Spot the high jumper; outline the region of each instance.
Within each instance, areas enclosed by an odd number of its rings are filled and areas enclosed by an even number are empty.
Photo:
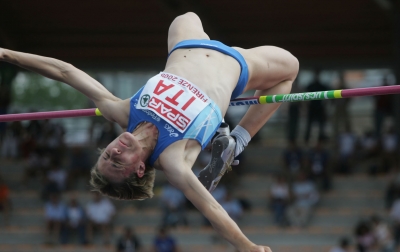
[[[69,64],[59,60],[0,48],[0,60],[8,62],[55,80],[63,82],[78,90],[92,100],[105,118],[120,125],[124,132],[108,145],[102,152],[91,172],[91,184],[94,189],[113,198],[128,200],[149,198],[153,196],[155,169],[163,171],[170,183],[181,191],[210,222],[214,229],[241,252],[271,252],[269,247],[254,244],[245,236],[237,225],[209,192],[214,188],[235,157],[240,154],[251,139],[269,119],[281,104],[252,105],[239,123],[230,134],[226,124],[221,123],[231,100],[248,90],[255,90],[255,96],[262,96],[276,94],[288,94],[299,70],[299,61],[286,50],[272,46],[264,46],[248,49],[229,47],[218,41],[210,40],[209,36],[204,32],[201,21],[196,14],[189,12],[175,18],[169,27],[168,40],[168,48],[169,56],[164,70],[152,78],[135,94],[129,99],[123,100],[114,96],[101,84],[82,71]],[[212,140],[212,160],[197,178],[191,170],[200,151]]]

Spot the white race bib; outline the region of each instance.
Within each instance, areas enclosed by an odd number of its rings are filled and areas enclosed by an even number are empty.
[[[151,110],[166,121],[172,126],[180,132],[183,133],[198,115],[210,102],[210,98],[196,86],[187,80],[172,74],[162,72],[148,80],[141,93],[136,108],[143,110]]]

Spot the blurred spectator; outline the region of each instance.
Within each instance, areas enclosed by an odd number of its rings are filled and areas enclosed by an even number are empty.
[[[42,122],[42,139],[45,139],[46,137],[53,128],[54,126],[52,122],[51,123],[50,119],[44,119]]]
[[[1,176],[0,177],[0,211],[3,211],[4,223],[7,227],[9,225],[9,221],[11,209],[11,201],[9,195],[9,189],[7,185]]]
[[[368,130],[366,131],[365,131],[363,136],[360,141],[361,149],[361,154],[360,154],[362,159],[368,159],[377,155],[379,151],[378,139],[377,138],[374,134],[372,130]]]
[[[322,140],[319,140],[316,144],[314,148],[310,149],[310,150],[306,159],[306,163],[309,170],[311,178],[316,184],[320,190],[327,191],[331,188],[331,178],[329,168],[329,164],[330,158],[328,150],[326,149]]]
[[[29,158],[31,154],[34,150],[36,147],[36,142],[35,137],[25,130],[25,131],[22,137],[21,136],[20,153],[20,157],[25,160]]]
[[[290,190],[289,185],[285,178],[281,175],[277,175],[275,181],[272,183],[269,194],[269,205],[272,211],[273,211],[275,223],[280,226],[287,226],[286,211],[288,206],[290,202]]]
[[[65,131],[63,127],[59,124],[54,123],[47,119],[41,123],[41,136],[34,136],[36,139],[36,145],[41,151],[50,155],[53,160],[56,154],[58,158],[63,158],[62,151],[64,144],[64,137]]]
[[[36,137],[34,138],[38,138],[42,137],[43,131],[43,121],[35,120],[31,120],[30,122],[29,120],[27,127],[26,125],[26,130],[30,135]],[[30,112],[34,112],[36,111],[32,111]]]
[[[332,100],[332,103],[334,107],[333,122],[333,126],[334,136],[335,140],[339,136],[339,132],[346,131],[351,131],[352,127],[351,126],[351,122],[349,112],[349,107],[351,100],[351,98],[348,98],[344,99],[338,99]],[[337,84],[336,90],[341,90],[346,89],[348,88],[344,79],[343,73],[339,73],[339,80]]]
[[[377,250],[380,252],[393,252],[394,250],[394,242],[392,234],[390,229],[388,225],[378,216],[375,215],[371,217],[372,231],[375,237],[376,241]]]
[[[176,244],[176,242],[174,238],[168,234],[168,232],[166,228],[162,227],[163,228],[160,228],[156,237],[154,240],[153,244],[153,248],[152,252],[178,252],[178,248]]]
[[[357,155],[358,157],[358,161],[364,162],[368,169],[368,173],[371,175],[375,175],[378,172],[379,168],[379,155],[381,151],[380,142],[378,138],[375,135],[373,130],[366,130],[363,135],[360,139],[359,144],[359,151]]]
[[[24,171],[22,182],[23,187],[24,186],[28,186],[31,179],[36,177],[40,179],[41,180],[44,176],[50,167],[51,163],[51,159],[50,156],[44,153],[38,149],[36,149],[32,152],[31,152],[28,160],[27,165]]]
[[[285,167],[286,172],[288,173],[290,178],[295,177],[298,171],[300,171],[303,165],[303,152],[300,147],[299,148],[295,141],[289,141],[288,146],[284,151],[283,154],[283,160]]]
[[[356,242],[357,251],[360,252],[369,252],[374,246],[376,242],[376,239],[372,230],[371,223],[366,221],[360,221],[356,226],[355,230]]]
[[[385,192],[385,205],[386,209],[391,209],[392,206],[396,199],[400,198],[400,174],[395,174],[393,181],[390,182]]]
[[[344,237],[340,239],[339,244],[338,246],[332,248],[329,252],[350,252],[350,240],[346,237]]]
[[[59,190],[60,191],[64,191],[66,187],[67,174],[65,170],[61,168],[59,164],[56,163],[58,162],[53,161],[50,169],[47,174],[48,179],[53,182],[56,183]]]
[[[51,180],[46,176],[42,180],[43,187],[40,196],[43,201],[49,201],[51,197],[51,195],[56,194],[60,194],[61,192],[59,189],[59,187],[56,182]]]
[[[393,96],[391,95],[377,95],[379,96],[374,96],[375,104],[374,118],[375,132],[376,136],[380,136],[382,132],[382,126],[384,122],[387,117],[392,117],[393,115]],[[382,86],[389,86],[387,77],[382,78]]]
[[[350,128],[346,128],[339,134],[338,139],[338,166],[335,171],[341,174],[347,174],[351,173],[352,167],[354,164],[355,159],[356,155],[357,143],[357,136],[352,132]]]
[[[391,222],[393,227],[394,233],[394,238],[396,247],[398,247],[400,244],[400,198],[397,198],[393,203],[393,204],[390,210],[390,214],[389,215],[392,221]]]
[[[187,226],[188,224],[186,216],[186,211],[185,207],[186,199],[183,193],[168,183],[163,186],[160,199],[161,199],[161,203],[163,211],[162,226],[168,227],[171,226],[175,227],[179,224],[183,224],[183,225]]]
[[[115,131],[114,123],[109,121],[107,121],[102,124],[102,129],[100,135],[97,140],[97,147],[100,148],[104,148],[118,136],[116,129]]]
[[[83,245],[84,244],[86,244],[85,221],[85,214],[84,210],[80,205],[75,197],[72,197],[69,202],[69,203],[66,208],[66,221],[64,229],[62,233],[62,243],[65,244],[69,242],[71,234],[77,234],[79,243]]]
[[[319,200],[319,194],[314,183],[310,180],[308,180],[304,172],[300,172],[297,177],[296,181],[293,184],[292,190],[294,201],[288,209],[288,216],[290,224],[296,226],[304,227],[307,225],[310,218],[312,214],[313,209]]]
[[[93,198],[87,205],[86,208],[86,214],[88,219],[87,232],[87,238],[89,243],[93,243],[93,232],[96,228],[96,230],[101,230],[103,236],[103,240],[105,244],[110,244],[111,233],[112,223],[113,217],[115,216],[116,210],[114,206],[108,198],[102,196],[97,192],[92,192]]]
[[[0,156],[4,158],[6,158],[15,159],[19,157],[20,153],[19,154],[19,149],[24,131],[24,129],[20,121],[16,121],[9,123],[6,128],[6,131],[4,135],[4,139],[2,143],[1,148]]]
[[[125,227],[124,230],[124,234],[118,239],[116,247],[116,252],[137,252],[141,249],[141,244],[138,238],[130,227]]]
[[[242,206],[239,200],[233,197],[232,193],[228,191],[226,195],[224,200],[221,203],[221,205],[228,214],[234,221],[238,221],[242,216],[243,212]]]
[[[56,158],[60,160],[63,158],[64,138],[65,133],[65,129],[59,124],[54,123],[50,122],[47,120],[45,120],[46,123],[44,127],[44,133],[41,144],[45,151],[49,153],[53,159]]]
[[[46,243],[52,244],[57,242],[60,236],[61,228],[66,219],[66,209],[64,204],[61,200],[59,194],[51,194],[49,201],[45,205],[46,232],[47,236]]]
[[[385,173],[387,173],[390,169],[394,169],[398,167],[398,152],[396,152],[398,145],[398,138],[396,134],[395,129],[394,127],[390,127],[387,132],[385,132],[382,136],[381,140],[382,144],[381,163],[381,171]]]
[[[314,100],[308,102],[308,108],[307,121],[305,135],[304,139],[306,144],[308,144],[310,137],[311,130],[313,123],[317,123],[319,128],[319,134],[318,139],[326,139],[325,129],[326,119],[325,102],[321,100]],[[306,91],[307,92],[327,91],[329,89],[319,81],[320,71],[317,69],[315,72],[315,80],[307,86]]]
[[[83,148],[77,147],[72,147],[71,150],[70,159],[69,157],[70,163],[68,173],[67,189],[72,189],[73,185],[77,184],[77,180],[81,177],[83,177],[86,182],[89,178],[90,174],[90,170],[92,166],[91,160],[89,155],[87,154]]]

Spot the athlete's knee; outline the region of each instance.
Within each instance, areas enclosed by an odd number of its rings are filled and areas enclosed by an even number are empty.
[[[289,94],[291,92],[293,84],[293,81],[296,77],[295,75],[293,78],[293,80],[291,80],[284,81],[278,84],[279,86],[279,90],[278,92],[282,94]]]
[[[283,78],[289,80],[293,81],[297,76],[299,69],[299,61],[295,56],[285,49],[274,46],[264,46],[257,48],[257,52],[261,57],[268,65],[271,64],[279,68]],[[281,70],[284,69],[284,71]]]
[[[294,55],[289,52],[287,53],[291,54],[287,57],[289,57],[289,61],[288,64],[290,68],[291,70],[292,68],[292,76],[293,74],[292,80],[295,81],[293,80],[297,77],[299,70],[299,65],[300,65],[299,61]]]
[[[285,70],[288,76],[288,79],[292,81],[294,81],[297,76],[299,69],[299,61],[293,54],[286,50],[281,48],[277,48],[279,51],[279,60],[281,65]]]

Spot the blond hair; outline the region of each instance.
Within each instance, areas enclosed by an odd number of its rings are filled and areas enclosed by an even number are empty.
[[[124,200],[142,200],[148,198],[152,198],[154,194],[153,191],[155,176],[155,169],[148,165],[146,165],[145,172],[142,178],[138,177],[136,173],[133,172],[130,176],[122,181],[117,183],[109,181],[106,177],[99,172],[98,167],[98,161],[91,170],[91,175],[90,184],[93,191],[97,191],[112,198]],[[100,154],[104,152],[104,149],[100,150]]]

